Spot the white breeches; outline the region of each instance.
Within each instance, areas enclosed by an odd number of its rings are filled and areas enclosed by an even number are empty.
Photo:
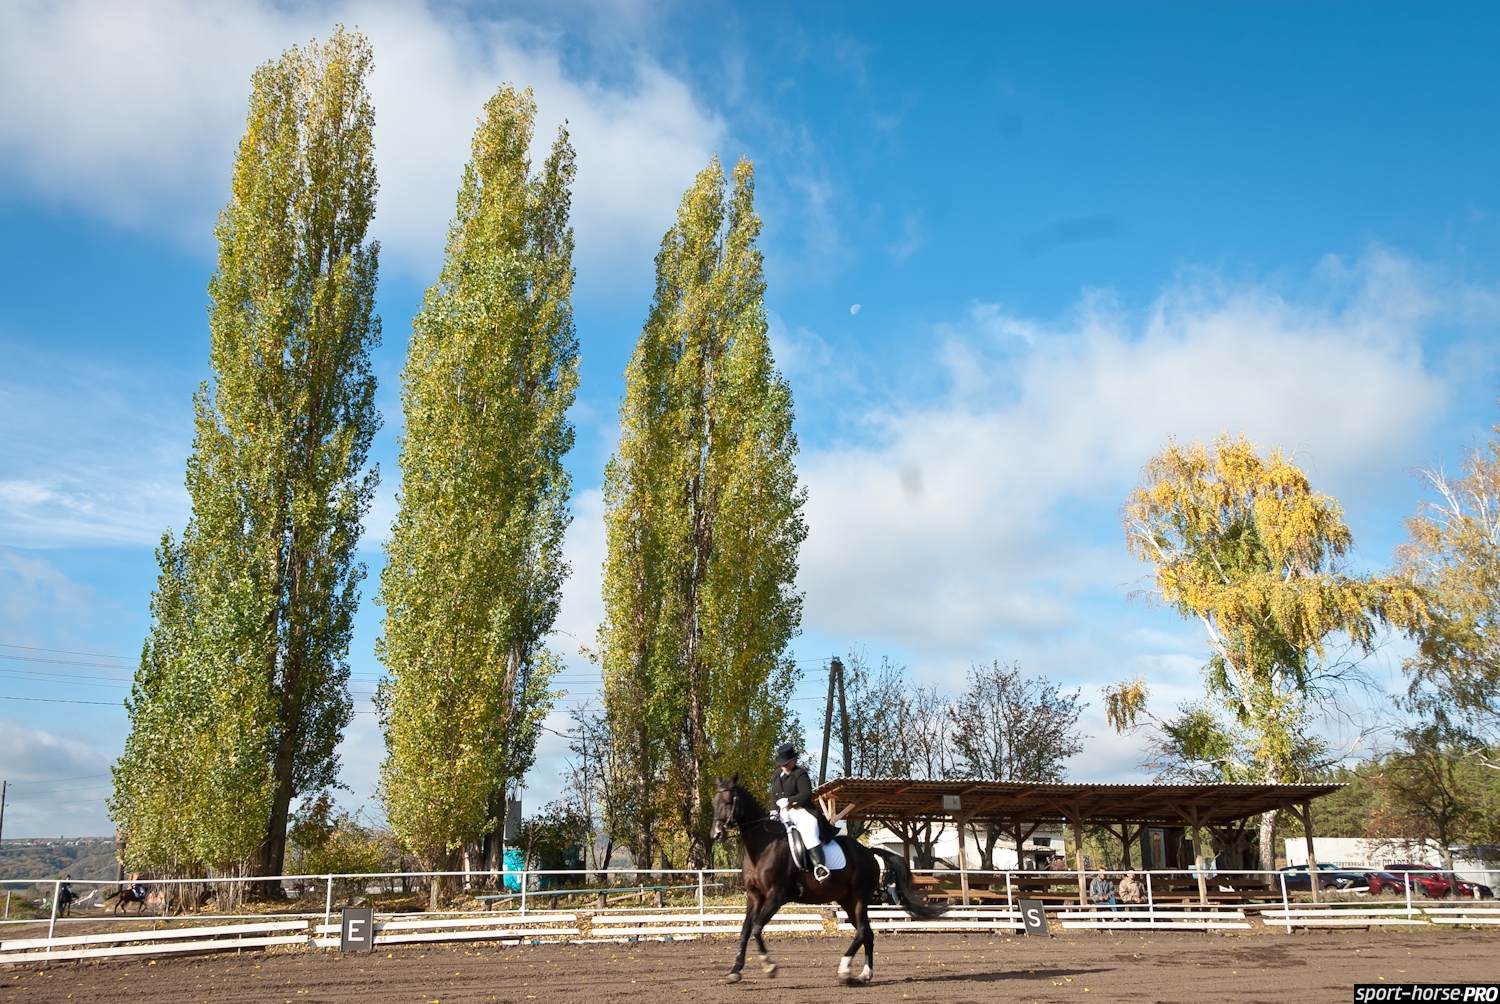
[[[814,814],[801,807],[792,806],[784,810],[784,817],[797,831],[806,847],[811,848],[821,844],[818,820]]]

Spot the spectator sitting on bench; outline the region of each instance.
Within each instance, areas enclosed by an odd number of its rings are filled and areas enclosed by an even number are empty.
[[[1133,870],[1127,872],[1118,889],[1118,896],[1121,903],[1127,905],[1141,905],[1144,901],[1144,889]]]
[[[1101,869],[1096,877],[1089,882],[1088,889],[1089,899],[1094,903],[1100,905],[1108,905],[1113,910],[1118,910],[1114,884],[1106,876],[1105,870]]]

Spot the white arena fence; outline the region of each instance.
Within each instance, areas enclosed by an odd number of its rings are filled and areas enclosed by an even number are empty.
[[[488,873],[430,872],[286,876],[279,879],[233,878],[142,879],[157,913],[115,915],[107,905],[121,883],[72,879],[74,914],[59,915],[60,879],[0,881],[8,905],[0,927],[0,965],[296,947],[338,949],[343,898],[359,903],[399,887],[412,893],[441,876],[486,905],[480,909],[374,913],[374,946],[474,941],[508,944],[690,939],[738,935],[744,920],[737,870],[611,870],[603,871],[528,871],[503,873],[510,891],[490,892],[481,885],[503,885]],[[938,918],[916,919],[894,905],[871,907],[872,924],[878,932],[1023,932],[1020,899],[1041,901],[1053,930],[1247,930],[1259,925],[1286,929],[1399,926],[1441,929],[1500,926],[1500,907],[1495,900],[1429,900],[1408,877],[1402,896],[1380,897],[1324,889],[1315,903],[1307,890],[1288,889],[1286,873],[1217,870],[1198,877],[1192,870],[1136,872],[1146,894],[1141,905],[1080,902],[1078,872],[966,871],[918,868],[915,882],[931,902],[947,903],[948,911]],[[159,915],[167,887],[263,884],[270,881],[290,894],[284,911]],[[850,936],[855,928],[841,907],[788,904],[766,928],[769,934]],[[13,917],[10,904],[25,912],[17,895],[39,891],[46,916]],[[1117,885],[1123,872],[1106,873]]]

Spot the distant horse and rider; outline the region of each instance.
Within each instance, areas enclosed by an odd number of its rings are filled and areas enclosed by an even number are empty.
[[[739,939],[738,952],[727,982],[740,982],[750,937],[755,937],[764,974],[773,978],[776,972],[763,939],[763,930],[785,903],[840,904],[855,929],[854,939],[840,960],[838,983],[869,982],[873,979],[874,935],[868,908],[887,890],[895,894],[903,911],[921,920],[941,916],[947,910],[927,904],[916,891],[908,864],[902,857],[839,834],[812,802],[812,785],[805,769],[798,766],[796,748],[786,743],[776,751],[777,771],[770,787],[776,810],[772,815],[735,778],[719,780],[710,835],[713,840],[725,839],[736,830],[743,844],[742,873],[746,891],[746,912]],[[852,962],[863,945],[866,964],[857,976],[852,973]]]
[[[113,894],[103,901],[107,903],[109,899],[116,899],[114,914],[119,915],[122,909],[128,916],[128,906],[133,903],[138,905],[138,913],[144,913],[146,907],[148,892],[146,886],[137,880],[129,885],[122,886]]]

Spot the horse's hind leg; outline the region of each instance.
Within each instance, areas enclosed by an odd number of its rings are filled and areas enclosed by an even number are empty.
[[[840,960],[838,971],[838,983],[843,984],[850,982],[850,968],[853,960],[863,940],[863,931],[860,925],[860,913],[858,909],[858,896],[856,895],[840,903],[855,929],[855,936]]]
[[[857,978],[860,982],[869,983],[873,978],[874,930],[868,907],[862,898],[857,898],[853,904],[855,909],[850,912],[851,922],[856,929],[856,935],[847,955],[841,962],[841,981],[848,982],[856,978],[847,974],[853,958],[862,944],[865,949],[866,962],[863,969]]]

